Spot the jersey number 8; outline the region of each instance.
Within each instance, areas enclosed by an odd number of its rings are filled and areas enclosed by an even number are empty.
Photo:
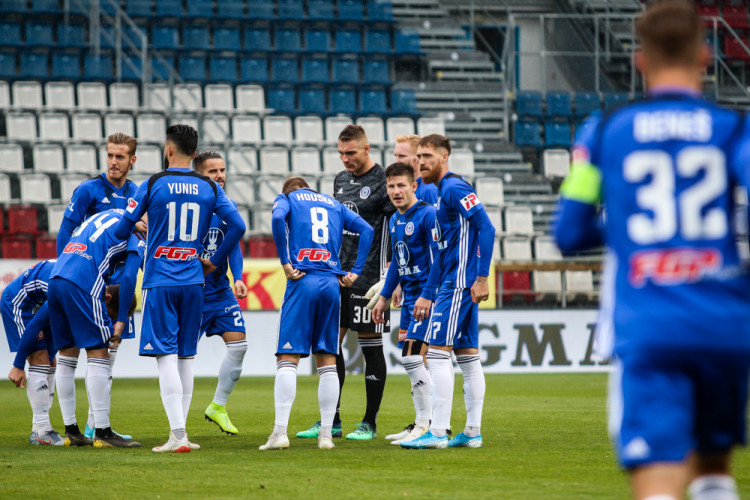
[[[327,244],[329,239],[328,218],[328,213],[323,207],[312,207],[310,210],[311,221],[312,225],[312,241],[319,244]]]

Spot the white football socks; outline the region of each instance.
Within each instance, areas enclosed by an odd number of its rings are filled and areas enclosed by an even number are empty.
[[[49,401],[48,412],[52,408],[55,392],[55,388],[56,378],[55,380],[56,372],[56,365],[54,366],[49,366],[49,372],[47,377],[49,394]],[[54,359],[51,360],[53,363]]]
[[[71,425],[76,424],[76,401],[75,372],[79,358],[58,355],[58,367],[56,377],[58,399],[63,419],[64,425]]]
[[[430,430],[433,435],[437,437],[443,437],[450,426],[450,422],[454,383],[454,377],[453,368],[449,352],[437,349],[429,348],[427,355],[432,383],[432,401],[433,415]]]
[[[110,403],[110,364],[109,359],[97,357],[89,357],[87,361],[86,384],[87,392],[89,396],[89,405],[94,417],[93,422],[93,428],[104,429],[110,427],[109,413]]]
[[[457,362],[463,374],[464,382],[463,387],[467,417],[464,433],[467,437],[475,437],[480,435],[481,424],[483,405],[485,394],[485,380],[479,356],[475,354],[468,355],[456,355]]]
[[[184,431],[186,427],[184,414],[182,405],[183,389],[178,368],[178,358],[176,354],[165,355],[157,356],[157,363],[159,374],[159,379],[160,391],[163,404],[172,431],[180,430]]]
[[[275,422],[273,435],[281,435],[286,434],[287,428],[292,406],[296,396],[296,381],[297,365],[291,361],[278,361],[274,387],[275,415]]]
[[[182,387],[182,405],[185,423],[187,420],[193,393],[194,383],[194,375],[193,370],[194,360],[194,356],[190,356],[188,357],[179,357],[177,365],[178,370]]]
[[[215,404],[226,406],[228,399],[241,375],[244,357],[247,350],[247,341],[245,340],[226,342],[227,351],[224,359],[220,367],[217,386],[213,400]]]
[[[317,371],[319,375],[318,398],[321,417],[321,427],[319,433],[319,438],[332,438],[332,427],[339,395],[339,386],[338,377],[335,364],[333,365],[319,367]]]
[[[429,427],[432,415],[431,392],[431,385],[430,374],[426,369],[421,355],[402,356],[402,363],[409,376],[411,383],[411,392],[416,413],[415,424],[422,427]]]
[[[26,383],[26,389],[28,398],[31,406],[33,419],[32,430],[40,434],[40,435],[52,430],[49,414],[49,401],[50,403],[48,384],[48,379],[49,365],[30,365],[28,369],[28,375]]]
[[[735,479],[731,476],[719,474],[711,474],[696,478],[690,485],[688,491],[692,500],[739,500],[739,496]]]

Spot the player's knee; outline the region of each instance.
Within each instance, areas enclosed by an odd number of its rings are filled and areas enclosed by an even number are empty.
[[[239,360],[243,360],[247,350],[247,340],[239,340],[241,341],[227,342],[227,354],[232,357]]]
[[[419,340],[408,340],[404,342],[402,350],[402,357],[410,356],[415,355],[420,355],[422,347],[424,344],[424,342]]]

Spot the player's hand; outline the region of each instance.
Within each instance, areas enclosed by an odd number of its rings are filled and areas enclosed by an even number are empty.
[[[393,308],[400,309],[400,308],[402,304],[401,299],[402,301],[402,290],[400,284],[399,284],[394,291],[392,296],[392,300],[391,304]]]
[[[14,383],[16,387],[23,388],[25,383],[26,377],[25,371],[21,369],[17,369],[15,366],[11,368],[8,378]]]
[[[109,340],[110,348],[117,348],[120,344],[122,339],[122,335],[128,325],[127,322],[117,321],[114,325],[114,329],[112,337],[111,336]]]
[[[145,218],[135,223],[135,227],[134,234],[141,240],[146,241],[148,229],[147,223]]]
[[[413,310],[413,314],[414,318],[418,321],[424,321],[425,319],[429,319],[430,311],[433,302],[422,297],[419,297],[415,303]]]
[[[217,269],[217,267],[213,264],[212,264],[210,260],[205,258],[199,257],[199,261],[200,260],[203,267],[204,276],[205,275],[209,274]]]
[[[345,276],[340,276],[339,278],[339,282],[340,286],[345,287],[351,287],[353,284],[357,279],[359,275],[350,272]]]
[[[364,297],[366,299],[370,299],[366,307],[371,310],[373,309],[378,301],[383,287],[385,283],[385,279],[381,279],[368,290]]]
[[[385,322],[384,318],[384,314],[385,310],[389,307],[389,300],[382,295],[378,295],[378,299],[376,305],[374,306],[372,315],[373,319],[376,324],[381,324]]]
[[[488,281],[487,277],[478,276],[476,280],[470,289],[471,293],[472,301],[477,304],[488,299],[489,293],[489,288]]]
[[[295,268],[289,263],[282,265],[287,279],[290,280],[298,280],[305,276],[305,273]]]
[[[248,293],[248,289],[244,282],[241,280],[236,280],[234,284],[235,286],[235,294],[238,299],[243,299],[247,297]]]

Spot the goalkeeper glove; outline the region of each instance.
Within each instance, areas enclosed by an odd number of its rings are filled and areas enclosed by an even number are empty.
[[[366,307],[371,310],[374,308],[378,301],[380,296],[380,293],[385,283],[385,279],[382,279],[374,285],[369,289],[365,295],[365,299],[370,299]]]

